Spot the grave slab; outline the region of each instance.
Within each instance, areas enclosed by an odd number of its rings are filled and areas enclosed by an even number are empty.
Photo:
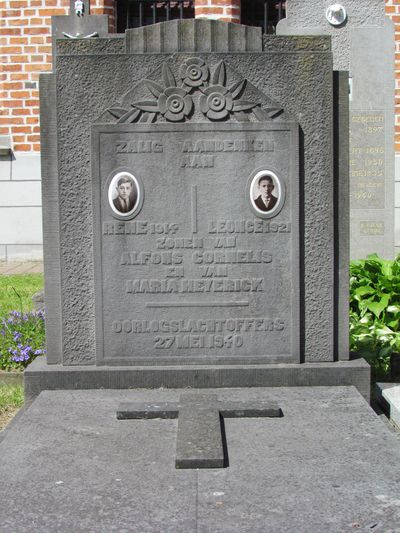
[[[229,454],[229,467],[222,469],[198,470],[179,470],[175,469],[176,420],[116,420],[116,410],[121,402],[177,402],[184,390],[88,391],[44,391],[5,433],[0,445],[2,457],[0,495],[2,502],[0,513],[1,528],[4,533],[103,532],[228,532],[289,531],[326,532],[375,531],[388,533],[398,531],[400,512],[398,480],[400,475],[400,446],[397,438],[382,422],[353,387],[313,387],[309,388],[211,389],[220,401],[269,401],[278,403],[284,414],[282,418],[226,419],[225,428]]]

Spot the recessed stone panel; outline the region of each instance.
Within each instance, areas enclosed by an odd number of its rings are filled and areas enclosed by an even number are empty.
[[[266,124],[144,124],[95,126],[93,148],[98,157],[94,175],[95,236],[97,344],[97,362],[105,364],[129,364],[133,363],[245,361],[252,362],[297,362],[300,356],[299,285],[299,190],[297,125],[293,123]],[[119,204],[118,190],[120,181],[122,189],[126,185],[134,199],[127,209]],[[262,186],[270,183],[273,187],[269,206],[259,204]]]

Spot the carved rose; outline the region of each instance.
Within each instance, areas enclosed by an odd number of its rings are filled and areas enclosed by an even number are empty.
[[[241,99],[241,95],[244,91],[246,84],[245,78],[227,88],[226,69],[224,62],[220,61],[212,72],[201,58],[189,58],[182,65],[180,71],[181,80],[179,88],[175,76],[169,65],[165,62],[162,67],[162,82],[158,82],[148,79],[143,80],[149,92],[155,98],[131,103],[132,110],[118,105],[108,109],[109,113],[120,123],[155,122],[161,114],[167,121],[176,122],[184,121],[191,113],[197,102],[197,96],[194,101],[189,94],[192,90],[196,93],[201,92],[198,101],[201,112],[211,121],[224,120],[231,114],[239,121],[249,120],[247,112],[252,111],[254,116],[260,121],[275,117],[280,110],[270,109],[272,115],[267,113],[259,107],[257,103]],[[209,76],[211,85],[207,85]]]
[[[182,120],[189,115],[193,107],[193,101],[192,99],[183,88],[173,87],[169,87],[160,94],[158,98],[158,109],[165,119],[169,121],[177,122]]]
[[[188,58],[182,65],[180,71],[180,76],[182,80],[183,84],[190,88],[202,86],[208,79],[209,75],[209,70],[207,66],[203,60],[199,58]]]
[[[227,117],[233,108],[233,97],[231,92],[227,88],[220,85],[213,85],[202,90],[203,93],[200,97],[199,102],[201,111],[211,120],[221,120]]]

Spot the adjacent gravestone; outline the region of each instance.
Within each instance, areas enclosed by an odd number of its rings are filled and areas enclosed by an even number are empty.
[[[385,2],[381,0],[351,0],[342,4],[328,3],[315,0],[305,2],[301,0],[292,0],[287,3],[287,17],[278,24],[277,33],[281,35],[331,35],[335,69],[349,71],[350,129],[350,206],[351,220],[350,249],[352,258],[363,258],[372,252],[391,259],[394,254],[394,69],[394,35],[393,24],[385,14]]]
[[[329,39],[293,37],[262,37],[260,29],[206,20],[182,20],[128,31],[125,37],[57,41],[55,74],[43,75],[41,81],[46,259],[47,363],[37,359],[25,374],[28,399],[44,388],[154,387],[354,384],[368,397],[369,369],[362,361],[349,361],[347,303],[347,140],[347,78],[333,72]]]

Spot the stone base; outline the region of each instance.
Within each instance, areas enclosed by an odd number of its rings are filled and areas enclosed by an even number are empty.
[[[400,429],[400,383],[376,383],[376,397],[384,412],[387,416],[392,424],[398,429]]]
[[[353,532],[386,533],[399,531],[400,517],[399,497],[400,449],[398,437],[381,421],[353,387],[214,389],[209,392],[218,396],[219,401],[276,402],[284,415],[279,418],[225,418],[224,427],[228,462],[225,469],[176,469],[177,420],[117,420],[116,413],[121,402],[178,402],[183,390],[133,390],[44,391],[7,431],[1,443],[0,528],[3,533],[109,533],[114,532],[145,533],[348,533]]]
[[[29,404],[42,390],[128,389],[187,388],[271,387],[312,386],[347,386],[354,385],[366,400],[370,402],[370,368],[364,359],[326,363],[212,366],[115,367],[101,366],[76,366],[46,365],[46,359],[41,357],[28,366],[24,373],[25,391],[25,399]]]

